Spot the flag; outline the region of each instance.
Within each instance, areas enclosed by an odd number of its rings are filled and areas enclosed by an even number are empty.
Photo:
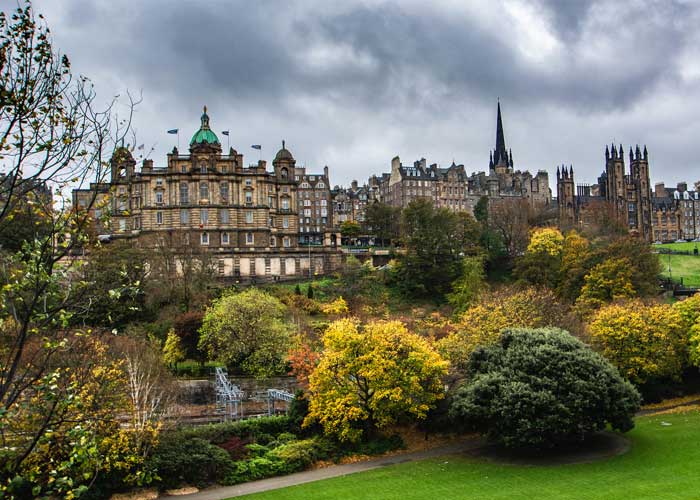
[[[167,131],[168,134],[176,134],[178,133],[178,129],[172,129]]]
[[[146,145],[142,144],[140,145],[139,145],[137,149],[139,150],[143,150],[145,146]]]
[[[223,131],[221,133],[226,136],[229,136],[229,131],[227,130]]]
[[[251,148],[258,150],[261,150],[262,145],[251,145]]]

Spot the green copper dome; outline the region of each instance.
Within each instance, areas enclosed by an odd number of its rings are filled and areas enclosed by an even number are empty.
[[[194,134],[191,140],[190,145],[199,144],[219,144],[218,138],[214,132],[210,129],[209,124],[209,117],[207,114],[207,109],[204,105],[204,111],[201,117],[201,126],[199,130]]]

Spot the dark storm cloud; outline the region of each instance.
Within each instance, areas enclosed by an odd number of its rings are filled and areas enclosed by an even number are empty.
[[[249,0],[197,2],[147,1],[37,0],[37,10],[45,11],[60,48],[72,56],[75,68],[103,85],[106,95],[123,91],[123,85],[145,91],[139,131],[163,130],[192,117],[203,102],[217,109],[216,122],[236,124],[236,139],[276,143],[285,133],[307,160],[318,165],[330,162],[340,180],[379,172],[394,154],[437,156],[436,161],[450,161],[455,154],[478,170],[492,145],[493,107],[499,95],[506,105],[506,134],[512,133],[519,157],[532,168],[551,167],[561,161],[585,165],[577,171],[598,174],[600,147],[614,136],[627,142],[664,137],[668,144],[655,147],[673,165],[689,165],[692,135],[687,128],[697,122],[693,108],[698,92],[697,78],[682,74],[689,62],[681,57],[697,52],[697,8],[688,2],[663,0],[599,1],[519,0],[456,2],[448,0],[422,1],[359,0],[355,2]],[[687,102],[674,117],[666,112],[677,95],[687,95]],[[164,141],[153,132],[152,142]]]

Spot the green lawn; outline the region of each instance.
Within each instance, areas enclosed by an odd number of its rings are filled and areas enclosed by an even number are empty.
[[[252,499],[294,500],[317,499],[441,499],[476,499],[481,500],[500,499],[544,500],[551,499],[649,500],[700,499],[700,412],[694,411],[683,414],[644,417],[637,419],[637,428],[628,434],[632,442],[632,449],[625,455],[590,464],[542,467],[502,465],[456,456],[449,456],[417,462],[401,464],[370,471],[248,496]],[[663,422],[673,424],[664,427]]]
[[[669,277],[669,262],[671,269],[671,276],[674,282],[680,282],[682,276],[684,285],[693,286],[700,286],[700,256],[692,255],[693,250],[698,244],[694,242],[685,242],[683,243],[670,243],[657,245],[653,245],[654,249],[666,248],[678,251],[686,251],[691,252],[691,255],[678,255],[659,254],[659,258],[662,265],[662,277]]]

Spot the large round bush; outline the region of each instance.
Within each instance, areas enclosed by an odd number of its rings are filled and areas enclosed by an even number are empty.
[[[468,381],[460,387],[455,395],[451,409],[451,417],[470,428],[486,435],[490,441],[512,448],[547,448],[570,442],[579,442],[610,424],[613,429],[625,432],[633,428],[633,415],[639,408],[640,396],[634,387],[620,376],[616,369],[605,359],[565,331],[552,328],[536,329],[514,329],[503,331],[498,344],[478,348],[472,353],[467,367]]]

